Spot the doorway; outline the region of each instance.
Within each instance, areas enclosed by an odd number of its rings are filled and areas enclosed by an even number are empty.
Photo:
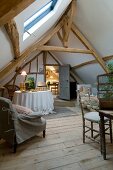
[[[48,87],[49,91],[50,89],[53,95],[58,95],[59,93],[59,66],[46,66],[46,83]]]

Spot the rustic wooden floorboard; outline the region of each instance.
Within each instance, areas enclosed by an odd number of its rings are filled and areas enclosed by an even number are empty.
[[[42,133],[39,134],[35,137],[18,146],[17,148],[17,152],[15,154],[11,153],[11,150],[7,144],[1,141],[0,148],[0,170],[102,170],[113,170],[113,145],[111,144],[107,144],[107,154],[108,160],[103,160],[99,149],[99,145],[96,143],[91,143],[88,139],[88,143],[83,144],[82,139],[82,122],[81,115],[77,115],[75,116],[66,117],[60,118],[47,120],[47,126],[46,137],[44,138],[42,137]]]

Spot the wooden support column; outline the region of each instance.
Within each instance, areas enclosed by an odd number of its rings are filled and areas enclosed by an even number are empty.
[[[7,34],[8,34],[12,44],[14,53],[14,59],[18,58],[20,56],[19,43],[19,35],[16,24],[14,20],[9,21],[7,24],[4,25],[4,26],[7,32]]]
[[[46,82],[46,63],[47,55],[47,51],[44,51],[43,54],[43,64],[44,76],[44,82]]]
[[[75,14],[76,2],[76,0],[72,0],[70,7],[69,15],[70,16],[65,18],[64,27],[63,31],[64,31],[63,35],[63,39],[64,47],[68,47],[68,40],[71,29],[72,21],[73,23],[73,18]]]

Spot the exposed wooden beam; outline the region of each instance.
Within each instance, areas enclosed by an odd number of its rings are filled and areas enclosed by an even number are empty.
[[[73,18],[75,14],[76,3],[75,2],[77,1],[73,0],[72,1],[70,5],[69,16],[70,17],[66,17],[64,25],[64,36],[63,37],[64,47],[68,47],[68,40],[71,29],[72,21],[73,23]]]
[[[73,69],[71,67],[70,73],[75,79],[77,82],[82,84],[83,82],[73,71]]]
[[[77,35],[77,36],[81,42],[83,42],[92,53],[92,54],[103,69],[106,73],[109,73],[108,69],[107,69],[103,60],[101,57],[92,46],[88,41],[78,29],[73,23],[72,25],[72,29],[75,35]]]
[[[14,20],[9,21],[7,24],[4,25],[7,32],[12,43],[14,53],[14,57],[15,59],[19,57],[20,56],[19,43],[19,34],[17,29],[16,24]]]
[[[46,63],[47,55],[47,51],[44,51],[43,54],[43,64],[44,76],[44,82],[46,82],[46,65],[45,67]]]
[[[37,42],[32,45],[28,48],[15,60],[8,64],[8,66],[4,68],[0,71],[0,77],[1,79],[10,74],[12,71],[13,70],[18,66],[26,59],[27,59],[32,52],[37,51],[38,51],[38,48],[36,47],[39,47],[47,43],[54,34],[55,34],[62,28],[63,24],[63,18],[56,26],[55,28],[51,28],[47,33],[46,31],[46,35],[41,39]],[[42,48],[41,52],[43,50]]]
[[[50,52],[48,52],[53,59],[59,64],[57,65],[61,65],[59,61],[57,60],[55,55]]]
[[[27,7],[35,1],[36,0],[0,0],[0,26],[4,25],[5,24],[13,18]]]
[[[16,67],[16,72],[14,76],[12,77],[14,78],[12,78],[8,81],[6,85],[10,83],[15,79],[16,79],[17,75],[22,71],[20,70],[24,70],[22,69],[31,63],[31,62],[37,58],[39,58],[37,57],[43,53],[41,52],[39,53],[29,61],[23,65],[23,66],[18,68],[18,70]],[[29,70],[29,72],[30,72],[30,71]],[[38,71],[37,70],[37,72],[38,72]]]
[[[77,69],[86,65],[97,63],[97,60],[90,60],[92,61],[88,61],[77,65],[72,67],[73,69]]]
[[[92,61],[88,61],[77,65],[72,67],[73,69],[77,69],[84,66],[91,64],[93,64],[97,63],[97,60],[90,60]],[[106,61],[112,59],[113,59],[113,55],[109,56],[106,56],[102,58],[105,62]]]
[[[113,59],[113,55],[111,55],[103,57],[104,61],[106,61],[112,59]]]
[[[62,44],[63,46],[64,44],[63,39],[61,34],[58,30],[57,35]]]
[[[72,48],[59,47],[55,46],[43,46],[45,45],[37,47],[38,50],[49,51],[63,52],[77,53],[91,54],[93,53],[89,50],[80,49]]]

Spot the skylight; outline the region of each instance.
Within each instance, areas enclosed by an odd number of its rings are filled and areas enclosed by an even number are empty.
[[[27,20],[24,22],[24,28],[23,41],[28,38],[32,33],[33,35],[33,32],[37,30],[40,26],[48,20],[50,16],[50,12],[53,10],[55,5],[56,5],[57,1],[58,0],[50,0],[47,4],[43,4],[45,5],[32,16]]]

